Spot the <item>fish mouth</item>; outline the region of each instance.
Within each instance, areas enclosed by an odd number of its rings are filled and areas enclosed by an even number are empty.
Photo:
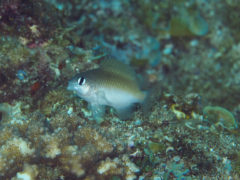
[[[70,86],[69,85],[68,83],[67,90],[72,90]]]
[[[67,90],[72,91],[74,91],[74,86],[72,82],[69,82],[67,88]]]

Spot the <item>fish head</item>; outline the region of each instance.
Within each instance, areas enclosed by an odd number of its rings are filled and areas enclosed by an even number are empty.
[[[68,84],[67,90],[73,91],[75,93],[80,97],[83,97],[87,95],[90,91],[90,83],[89,83],[87,78],[83,75],[85,74],[77,74],[74,78],[69,81]]]

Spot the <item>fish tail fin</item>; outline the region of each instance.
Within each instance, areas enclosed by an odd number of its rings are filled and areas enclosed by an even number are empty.
[[[145,117],[149,117],[150,113],[151,113],[152,109],[153,106],[156,101],[156,96],[161,93],[161,89],[158,87],[152,87],[151,90],[146,91],[144,92],[145,94],[144,101],[143,99],[142,106],[142,110]]]
[[[144,114],[147,115],[150,113],[152,105],[152,101],[150,100],[151,98],[150,93],[151,95],[151,91],[145,91],[145,93],[144,91],[145,95],[144,99],[142,103],[142,109]]]

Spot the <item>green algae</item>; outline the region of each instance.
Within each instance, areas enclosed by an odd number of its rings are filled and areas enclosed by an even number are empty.
[[[154,153],[159,153],[163,152],[166,148],[166,146],[164,144],[160,143],[158,143],[150,141],[148,144],[149,149]]]
[[[216,106],[206,106],[203,110],[204,115],[207,117],[208,121],[209,121],[217,126],[219,125],[224,127],[225,128],[229,130],[233,130],[233,129],[237,128],[237,124],[235,119],[232,113],[226,109],[222,107]]]
[[[197,36],[202,36],[208,33],[208,24],[201,14],[200,16],[200,10],[196,8],[195,4],[191,2],[191,6],[185,6],[185,1],[173,1],[169,2],[167,1],[155,2],[154,7],[151,3],[153,2],[141,0],[143,1],[136,1],[138,2],[133,1],[136,7],[136,11],[135,13],[137,18],[142,22],[146,29],[155,34],[157,31],[157,34],[169,34],[174,37]],[[163,28],[164,23],[168,24],[168,28]],[[174,6],[175,10],[172,9],[172,6]]]
[[[179,13],[175,16],[172,17],[169,24],[169,34],[172,36],[182,37],[183,36],[201,36],[205,35],[208,31],[208,25],[204,18],[200,15],[198,10],[196,10],[189,8],[190,9],[184,8],[180,8],[179,11]]]
[[[186,20],[180,17],[174,17],[170,20],[170,24],[169,27],[170,25],[169,33],[173,36],[187,36],[192,35],[191,31],[190,31],[187,23]]]
[[[10,109],[10,105],[6,103],[0,103],[0,122],[9,120],[10,118],[10,113],[11,113]]]

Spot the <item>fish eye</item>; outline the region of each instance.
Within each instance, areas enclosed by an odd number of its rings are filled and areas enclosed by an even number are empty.
[[[85,84],[86,79],[84,77],[80,77],[78,80],[78,84],[81,85]]]

